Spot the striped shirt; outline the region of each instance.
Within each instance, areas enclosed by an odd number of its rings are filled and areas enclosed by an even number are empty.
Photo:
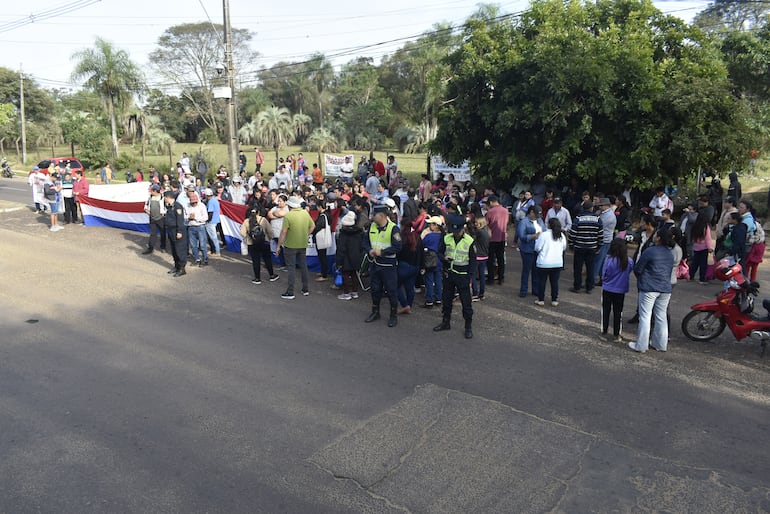
[[[594,250],[600,247],[602,243],[602,222],[598,216],[589,212],[584,212],[576,217],[569,232],[569,244],[576,249],[587,250]]]

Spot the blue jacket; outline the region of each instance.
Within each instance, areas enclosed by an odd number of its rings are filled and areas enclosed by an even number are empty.
[[[546,229],[543,222],[540,218],[534,221],[526,217],[517,224],[517,234],[519,241],[519,246],[520,252],[527,253],[535,253],[535,240],[530,236],[536,233],[535,222],[540,226],[541,232],[545,232]]]
[[[637,284],[639,292],[651,292],[672,293],[671,278],[671,271],[673,268],[673,255],[668,247],[660,245],[654,245],[643,251],[634,269],[637,279]]]
[[[629,290],[629,283],[630,275],[634,268],[634,264],[633,259],[628,258],[628,264],[625,270],[620,269],[620,260],[615,257],[608,257],[605,261],[602,276],[602,286],[603,290],[614,293],[619,293],[626,294]]]

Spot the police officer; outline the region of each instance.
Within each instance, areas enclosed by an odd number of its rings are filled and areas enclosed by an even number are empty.
[[[397,325],[397,309],[398,305],[397,290],[397,253],[401,250],[402,242],[399,227],[389,219],[389,208],[384,205],[376,205],[374,209],[373,222],[370,227],[368,241],[370,249],[368,253],[373,260],[371,267],[371,280],[372,312],[364,321],[368,323],[380,319],[380,302],[384,291],[388,292],[391,307],[388,326],[393,327]]]
[[[459,293],[462,304],[462,312],[465,323],[465,339],[473,338],[472,327],[472,318],[473,312],[470,286],[471,274],[471,264],[476,260],[473,238],[465,232],[465,217],[455,214],[448,214],[449,233],[445,235],[439,247],[439,257],[443,263],[443,285],[442,322],[432,329],[437,332],[450,329],[450,322],[455,291]]]
[[[184,207],[177,200],[176,194],[172,191],[166,191],[164,194],[164,200],[166,204],[166,212],[165,223],[168,241],[171,248],[174,261],[174,269],[167,272],[175,277],[182,276],[186,274],[185,270],[188,252],[188,241]]]

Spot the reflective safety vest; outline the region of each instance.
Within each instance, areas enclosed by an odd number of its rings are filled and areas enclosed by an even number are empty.
[[[474,240],[470,235],[466,234],[457,242],[452,234],[447,234],[444,238],[445,248],[446,246],[445,257],[451,260],[449,270],[459,274],[468,274],[470,257],[469,256],[470,250]]]
[[[392,232],[395,225],[392,221],[389,221],[385,228],[381,231],[376,223],[373,222],[369,230],[369,237],[372,249],[384,250],[387,248],[392,246]],[[387,256],[384,253],[383,256]]]
[[[388,223],[384,229],[380,230],[376,223],[372,223],[369,230],[369,237],[371,248],[382,251],[392,246],[392,235],[395,225],[392,221],[388,221]],[[394,266],[396,262],[396,253],[389,254],[383,253],[375,259],[375,263],[382,266]]]

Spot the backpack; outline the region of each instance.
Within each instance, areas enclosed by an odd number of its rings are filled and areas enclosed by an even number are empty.
[[[249,236],[252,240],[254,245],[263,245],[266,240],[265,232],[256,217],[251,219],[250,218],[250,223]]]

